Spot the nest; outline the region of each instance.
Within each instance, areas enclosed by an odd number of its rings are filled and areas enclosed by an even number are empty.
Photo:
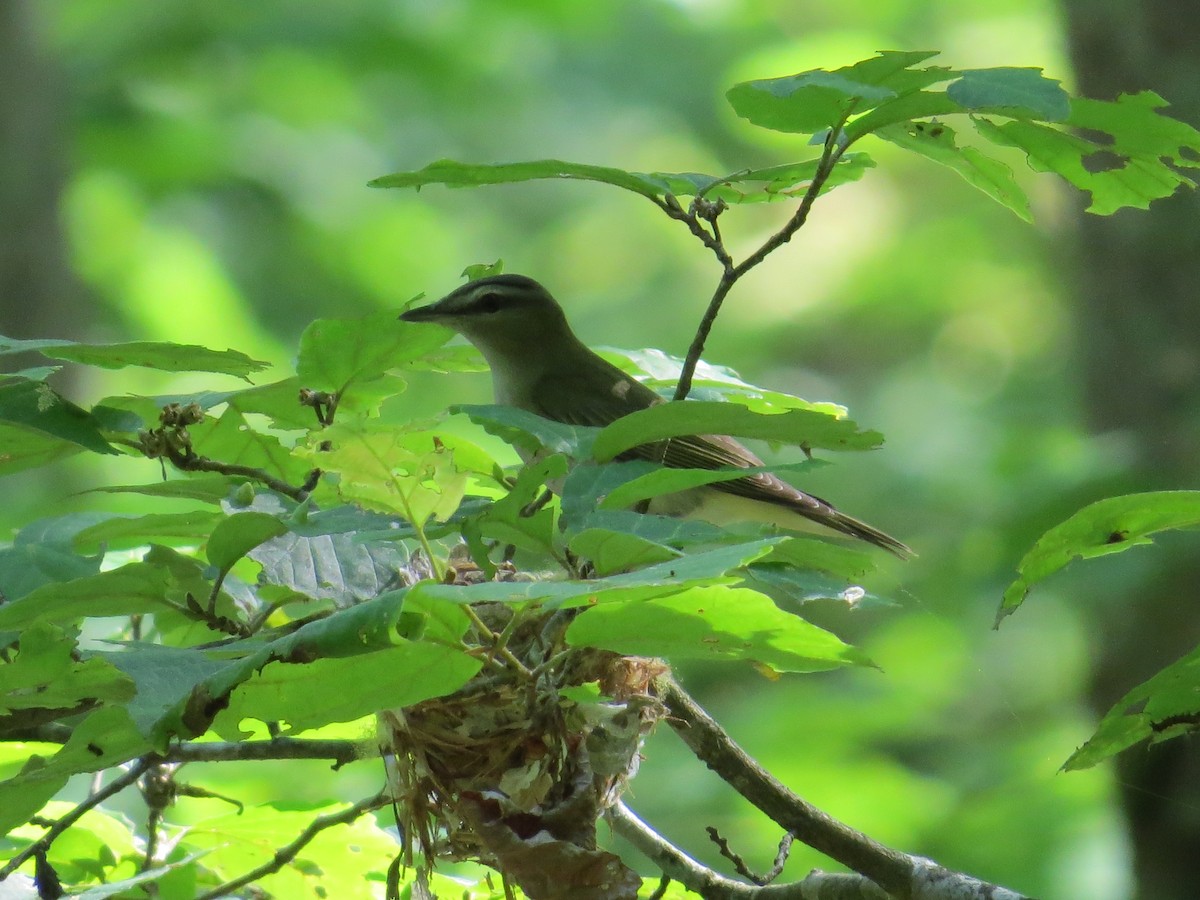
[[[654,678],[665,671],[664,663],[586,648],[568,648],[562,638],[576,611],[516,613],[500,603],[473,606],[488,635],[478,625],[467,639],[477,643],[487,662],[478,675],[455,694],[380,713],[381,735],[390,752],[394,794],[400,814],[406,864],[418,858],[428,872],[437,860],[477,860],[498,870],[537,900],[635,897],[641,880],[613,855],[596,849],[597,818],[616,801],[637,770],[641,741],[663,712],[651,689]],[[497,653],[490,640],[501,631],[508,636],[504,654]]]

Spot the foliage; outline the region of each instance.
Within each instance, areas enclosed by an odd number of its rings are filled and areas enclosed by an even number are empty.
[[[599,430],[570,427],[506,408],[464,407],[459,412],[511,445],[547,452],[515,473],[441,420],[397,426],[378,417],[381,407],[404,386],[405,370],[474,371],[477,361],[440,352],[448,334],[383,315],[313,322],[301,338],[295,374],[259,387],[170,397],[116,396],[83,409],[47,384],[52,368],[22,370],[0,382],[1,474],[42,466],[76,453],[139,455],[171,464],[181,475],[161,484],[105,486],[107,490],[186,498],[198,506],[180,514],[70,514],[27,524],[0,554],[0,715],[9,778],[0,783],[0,818],[14,852],[35,844],[42,819],[70,815],[55,799],[73,776],[138,762],[128,772],[141,774],[190,741],[257,744],[260,722],[276,737],[339,727],[365,732],[382,706],[405,708],[455,693],[499,657],[519,624],[559,610],[574,610],[564,637],[567,652],[595,649],[665,658],[743,660],[772,675],[870,664],[868,657],[825,629],[775,607],[772,597],[799,607],[817,596],[854,600],[871,566],[863,555],[792,537],[676,522],[629,511],[637,502],[733,473],[671,472],[614,458],[647,440],[714,430],[812,449],[870,449],[881,441],[836,408],[718,378],[704,384],[719,400],[665,404]],[[738,115],[761,128],[812,135],[823,151],[814,159],[721,175],[642,173],[549,160],[505,165],[442,163],[376,180],[380,187],[468,186],[544,178],[592,179],[637,193],[686,226],[723,265],[711,318],[736,280],[800,228],[820,194],[861,177],[873,162],[850,147],[869,134],[948,166],[1018,215],[1028,217],[1028,199],[1002,162],[959,137],[941,118],[958,115],[989,145],[1019,148],[1031,162],[1091,191],[1094,212],[1144,205],[1191,181],[1161,160],[1185,167],[1200,144],[1195,133],[1153,111],[1161,102],[1144,94],[1107,104],[1073,99],[1036,70],[917,68],[934,54],[887,52],[855,65],[736,85],[728,97]],[[72,883],[105,882],[121,891],[152,876],[166,899],[220,889],[316,820],[351,827],[363,855],[354,870],[383,873],[396,843],[370,819],[337,818],[348,810],[326,806],[297,813],[266,805],[247,818],[170,831],[170,850],[157,861],[115,817],[90,809],[67,832],[83,849],[61,838],[49,845],[49,865]],[[0,340],[3,353],[29,350],[90,366],[221,372],[247,378],[262,365],[240,353],[169,344],[100,345]],[[800,202],[787,226],[739,265],[727,253],[717,223],[727,205],[788,198]],[[292,858],[261,876],[264,888],[280,895],[367,888],[326,852]],[[560,705],[581,719],[599,717],[612,696],[564,694]],[[504,545],[515,547],[522,571],[557,566],[559,578],[504,579]],[[481,601],[504,604],[512,621],[494,630],[472,610]],[[675,367],[687,395],[706,331]],[[531,510],[545,485],[562,480],[559,497]],[[1099,144],[1066,131],[1077,124],[1107,133]],[[1088,167],[1101,150],[1116,155],[1101,172]],[[1034,562],[1025,573],[1031,583],[1054,565]],[[461,575],[474,566],[488,581],[470,585]],[[452,555],[460,534],[471,560]],[[631,353],[624,364],[651,380]],[[796,568],[820,574],[819,581],[793,576]],[[480,884],[473,896],[499,896]]]

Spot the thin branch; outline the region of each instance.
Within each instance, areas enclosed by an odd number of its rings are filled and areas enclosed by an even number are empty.
[[[184,763],[193,762],[246,761],[300,759],[328,759],[334,761],[334,769],[356,760],[376,755],[374,742],[360,742],[333,740],[310,740],[281,737],[268,740],[237,742],[218,742],[183,744],[172,747],[161,757],[160,761]]]
[[[815,872],[801,881],[780,885],[762,886],[747,884],[723,876],[692,858],[657,833],[621,801],[607,812],[612,828],[655,864],[666,876],[707,900],[810,900],[821,897],[857,898],[861,900],[888,900],[887,895],[875,885],[859,875],[833,875]],[[840,888],[837,893],[829,889],[835,884]]]
[[[708,826],[705,830],[711,840],[717,847],[722,856],[732,863],[736,872],[749,881],[760,886],[769,884],[776,880],[782,872],[787,860],[795,836],[785,833],[780,841],[772,867],[766,874],[758,874],[752,871],[744,859],[730,847],[728,842],[714,826]]]
[[[674,396],[674,400],[684,400],[690,392],[695,371],[712,327],[727,295],[737,281],[779,247],[788,242],[806,222],[813,205],[846,149],[841,142],[842,128],[854,107],[850,107],[829,132],[812,179],[796,211],[786,223],[743,261],[735,265],[725,251],[714,221],[713,236],[709,237],[697,221],[692,231],[711,249],[709,239],[718,245],[721,252],[717,254],[722,263],[722,275],[701,321],[687,353]],[[665,209],[674,218],[682,217]]]
[[[302,488],[291,485],[279,479],[262,469],[238,464],[218,462],[194,453],[183,453],[171,447],[167,447],[165,454],[175,467],[184,471],[199,471],[242,476],[261,482],[269,488],[298,502],[303,502],[308,496],[308,492]]]
[[[381,792],[338,813],[322,816],[313,820],[296,839],[276,852],[272,860],[236,879],[226,882],[199,896],[196,900],[214,900],[227,896],[240,888],[281,869],[295,858],[303,848],[318,836],[321,831],[342,824],[349,824],[370,810],[386,805],[391,800],[385,793]]]
[[[0,869],[0,882],[19,868],[25,861],[48,848],[56,838],[77,822],[81,817],[107,799],[135,783],[153,764],[152,758],[145,757],[136,761],[132,767],[105,787],[93,793],[68,813],[54,823],[42,837],[17,854]]]

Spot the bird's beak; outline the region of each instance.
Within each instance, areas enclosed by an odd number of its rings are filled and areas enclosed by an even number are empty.
[[[400,314],[398,318],[403,321],[410,322],[437,322],[441,317],[436,303],[427,306],[411,309]]]

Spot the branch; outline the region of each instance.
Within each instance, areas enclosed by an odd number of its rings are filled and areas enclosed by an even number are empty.
[[[313,820],[296,839],[276,852],[272,860],[241,876],[225,883],[199,896],[196,900],[213,900],[228,896],[240,888],[281,869],[293,860],[305,846],[318,836],[321,831],[342,824],[349,824],[367,812],[391,802],[387,794],[382,792],[351,806],[341,812],[319,817]]]
[[[247,477],[260,482],[269,488],[298,502],[303,502],[309,496],[309,490],[304,489],[307,485],[300,487],[293,486],[271,475],[263,469],[238,464],[218,462],[192,452],[183,453],[169,446],[165,454],[175,467],[184,471],[200,471]]]
[[[82,816],[105,800],[135,783],[152,766],[152,759],[148,757],[141,758],[128,770],[105,787],[98,790],[53,824],[43,836],[16,855],[0,869],[0,882],[5,879],[19,868],[27,859],[46,850],[56,838],[77,822]]]
[[[693,859],[656,832],[620,801],[608,811],[608,817],[615,831],[623,837],[661,869],[665,875],[708,900],[822,900],[826,898],[841,900],[888,900],[887,895],[877,886],[860,875],[833,874],[814,871],[801,881],[782,885],[761,886],[745,884],[723,876]]]
[[[779,247],[788,242],[806,222],[812,207],[847,146],[841,143],[842,129],[853,107],[842,116],[826,137],[823,151],[812,179],[796,211],[784,226],[739,264],[734,265],[726,252],[713,222],[713,237],[707,234],[691,214],[689,226],[706,245],[711,247],[710,240],[718,245],[714,250],[722,264],[722,275],[688,350],[673,399],[685,400],[691,389],[694,374],[713,324],[727,295],[737,281]],[[687,214],[681,215],[672,212],[666,204],[659,204],[673,217],[688,221]]]
[[[374,743],[334,740],[307,740],[281,737],[269,740],[181,744],[170,748],[158,761],[163,762],[204,762],[303,759],[329,759],[334,761],[334,770],[353,761],[376,754]]]
[[[797,796],[757,763],[669,676],[660,676],[655,683],[670,714],[668,720],[684,742],[700,760],[771,819],[802,842],[873,881],[891,896],[903,900],[934,900],[938,898],[1005,900],[1027,900],[1022,895],[943,868],[932,861],[890,849],[864,834],[840,822]]]

